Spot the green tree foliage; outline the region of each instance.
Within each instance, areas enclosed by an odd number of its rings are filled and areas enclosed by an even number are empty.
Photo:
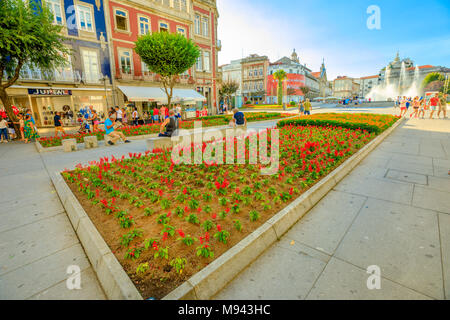
[[[422,88],[424,88],[430,83],[436,81],[444,81],[445,79],[443,75],[437,72],[432,72],[426,76],[422,82]]]
[[[230,79],[225,81],[224,81],[220,84],[219,93],[222,97],[227,99],[228,106],[230,104],[230,100],[233,94],[237,93],[236,92],[239,88],[239,84],[237,81]]]
[[[147,65],[149,70],[160,75],[163,86],[167,97],[169,108],[171,107],[173,88],[177,81],[180,74],[192,67],[200,55],[200,51],[193,41],[180,34],[164,32],[158,32],[140,37],[136,42],[135,51]]]
[[[71,52],[63,44],[64,38],[61,33],[62,27],[57,25],[53,24],[53,14],[47,6],[42,6],[40,2],[31,1],[27,2],[22,0],[0,0],[0,98],[10,119],[17,122],[17,119],[12,111],[10,99],[5,90],[15,83],[19,77],[21,68],[26,64],[31,65],[44,71],[53,69],[67,64],[65,56]]]
[[[282,105],[283,93],[283,79],[284,81],[287,77],[287,75],[285,71],[281,69],[279,70],[278,70],[273,74],[274,80],[275,78],[278,82],[277,99],[278,105]]]

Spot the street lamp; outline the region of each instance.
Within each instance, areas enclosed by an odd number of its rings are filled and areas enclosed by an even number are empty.
[[[103,81],[104,85],[105,93],[106,107],[106,109],[108,109],[108,105],[107,90],[106,83],[109,79],[110,78],[106,75],[103,75],[105,76],[101,76],[103,77],[99,79],[99,81]]]

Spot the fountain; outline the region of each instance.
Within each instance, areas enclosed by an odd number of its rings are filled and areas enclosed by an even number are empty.
[[[370,98],[374,101],[382,101],[395,100],[397,96],[407,96],[412,97],[421,95],[420,70],[418,66],[415,67],[414,73],[412,76],[412,72],[408,72],[408,70],[412,70],[412,63],[408,58],[400,62],[398,54],[395,60],[386,66],[384,73],[384,81],[372,88],[372,90],[367,94],[366,98]],[[396,81],[396,73],[398,76],[398,81]]]

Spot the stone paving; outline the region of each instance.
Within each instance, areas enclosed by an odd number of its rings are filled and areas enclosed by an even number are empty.
[[[321,201],[274,245],[264,253],[217,295],[216,299],[450,299],[450,178],[448,174],[450,167],[450,120],[409,119],[398,128],[329,193]],[[367,266],[378,265],[381,270],[381,289],[368,290],[367,285]]]
[[[446,120],[413,120],[401,126],[279,241],[217,295],[217,299],[254,299],[393,298],[443,299],[450,296],[450,183],[448,173],[450,166],[450,122]],[[0,193],[0,299],[106,299],[102,289],[53,187],[48,174],[107,156],[119,157],[130,152],[145,152],[145,141],[134,141],[130,144],[98,148],[69,153],[60,151],[38,154],[33,144],[10,143],[0,145],[0,180],[3,186]],[[374,264],[381,266],[382,290],[369,291],[366,287],[366,266]],[[78,265],[81,269],[81,290],[68,290],[66,285],[68,265]],[[249,128],[262,128],[273,126],[275,122],[249,124]],[[379,108],[366,111],[381,113],[392,113],[394,109]],[[323,109],[316,112],[342,111],[342,109]]]

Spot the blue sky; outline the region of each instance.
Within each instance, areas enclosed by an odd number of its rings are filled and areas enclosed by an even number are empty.
[[[397,50],[402,58],[409,57],[418,65],[430,64],[450,67],[450,0],[407,0],[334,0],[217,0],[219,12],[219,25],[218,35],[222,42],[222,50],[219,54],[219,65],[228,63],[232,60],[254,53],[267,56],[273,61],[283,56],[289,56],[295,47],[302,63],[317,72],[324,57],[329,80],[339,75],[358,77],[378,74],[379,70],[395,57]],[[366,9],[371,5],[378,5],[381,13],[381,30],[369,30],[366,23],[369,16]]]

